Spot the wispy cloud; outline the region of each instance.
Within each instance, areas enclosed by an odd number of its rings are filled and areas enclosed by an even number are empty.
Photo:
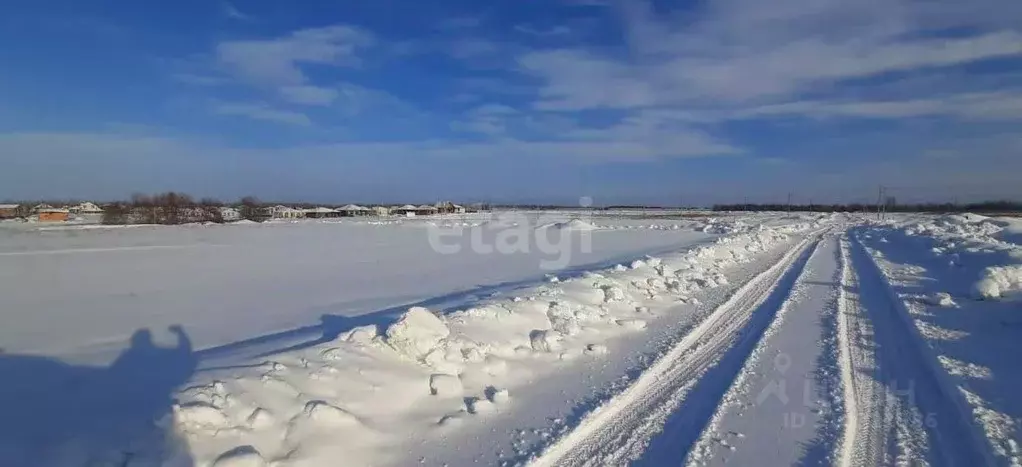
[[[228,41],[220,43],[216,48],[217,57],[222,64],[241,78],[257,83],[280,85],[300,85],[305,83],[307,78],[300,65],[309,64],[340,66],[357,66],[360,61],[356,51],[371,44],[375,41],[372,34],[359,28],[345,25],[336,25],[327,27],[300,30],[286,36],[272,39],[256,40]]]
[[[568,26],[558,25],[548,28],[543,28],[527,24],[521,24],[514,27],[515,31],[528,35],[544,38],[567,36],[571,34],[572,30]]]
[[[338,91],[334,89],[323,87],[308,85],[300,85],[296,86],[285,86],[280,88],[280,92],[283,98],[291,103],[311,105],[329,105],[335,101],[338,95]]]
[[[213,108],[214,113],[222,115],[241,116],[256,120],[300,126],[309,126],[313,123],[306,115],[298,112],[274,108],[266,104],[258,103],[218,103]]]
[[[224,14],[228,17],[232,19],[244,21],[250,21],[254,19],[253,17],[240,11],[235,5],[229,2],[223,2],[223,8]]]
[[[732,118],[759,118],[778,115],[803,115],[816,118],[839,117],[853,117],[877,119],[934,116],[943,116],[971,120],[1013,120],[1022,119],[1022,90],[1010,90],[1006,91],[954,94],[924,99],[914,99],[879,101],[854,101],[850,100],[836,101],[801,101],[744,109],[730,116]]]
[[[568,110],[599,108],[635,108],[665,106],[705,106],[782,101],[852,80],[883,77],[1022,55],[1022,34],[1016,29],[992,21],[990,12],[947,8],[949,1],[915,2],[910,0],[853,2],[800,0],[764,3],[754,0],[725,0],[712,2],[684,16],[652,15],[646,2],[625,2],[622,19],[628,33],[628,48],[625,54],[585,48],[533,51],[519,56],[521,70],[544,81],[537,108]],[[940,33],[950,29],[972,32],[951,36]]]

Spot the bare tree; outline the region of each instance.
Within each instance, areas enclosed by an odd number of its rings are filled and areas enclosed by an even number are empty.
[[[259,220],[260,216],[259,211],[263,204],[256,198],[252,196],[245,196],[240,201],[241,207],[239,215],[244,219],[251,220]]]

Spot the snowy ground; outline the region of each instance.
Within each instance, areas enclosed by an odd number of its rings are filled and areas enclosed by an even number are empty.
[[[36,226],[0,229],[0,348],[0,373],[12,383],[0,386],[0,418],[8,422],[0,430],[0,465],[332,466],[337,465],[820,465],[1019,465],[1022,370],[1011,361],[1020,353],[1022,254],[1019,221],[971,216],[900,216],[882,224],[851,215],[773,214],[692,218],[631,212],[590,217],[580,213],[522,213],[498,220],[477,216],[389,221],[352,220],[271,225],[40,229]]]

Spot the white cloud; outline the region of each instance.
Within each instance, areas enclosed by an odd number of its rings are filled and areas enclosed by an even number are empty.
[[[356,66],[359,62],[356,51],[373,43],[373,36],[367,32],[351,26],[337,25],[327,27],[300,30],[281,38],[262,40],[229,41],[220,43],[216,51],[218,59],[223,65],[243,79],[260,84],[285,85],[300,85],[306,83],[307,79],[299,65],[308,64],[343,66]]]
[[[329,105],[335,101],[338,95],[338,91],[330,88],[307,85],[299,85],[297,86],[285,86],[280,88],[280,92],[283,98],[291,103],[311,105]]]
[[[802,115],[818,118],[832,117],[891,118],[898,118],[928,116],[945,116],[971,120],[1011,120],[1022,119],[1022,90],[1004,90],[1006,91],[953,94],[924,99],[915,99],[876,101],[865,100],[857,101],[802,101],[756,107],[741,110],[722,118],[753,118],[780,115]]]
[[[570,35],[572,32],[571,28],[563,25],[559,25],[548,28],[542,28],[527,24],[516,25],[514,29],[519,32],[527,35],[545,38],[557,37]]]
[[[587,48],[534,51],[518,57],[521,70],[543,81],[537,108],[552,110],[678,106],[714,107],[789,100],[805,93],[827,89],[853,79],[882,78],[893,73],[919,73],[929,69],[961,65],[984,60],[1022,56],[1022,36],[1019,25],[997,20],[996,15],[974,4],[975,11],[957,7],[952,0],[917,1],[913,0],[865,0],[854,2],[839,0],[719,0],[682,14],[652,14],[646,2],[623,2],[623,20],[627,31],[627,51]],[[962,31],[953,37],[941,33],[951,29]],[[987,7],[999,4],[992,0],[981,0]]]
[[[251,16],[244,13],[239,10],[236,6],[229,2],[224,2],[223,7],[225,15],[230,18],[243,21],[249,21],[253,19]]]
[[[214,106],[213,111],[218,114],[225,115],[242,116],[253,119],[299,126],[307,126],[311,125],[310,119],[305,115],[301,113],[287,110],[277,109],[265,104],[251,103],[220,103]]]

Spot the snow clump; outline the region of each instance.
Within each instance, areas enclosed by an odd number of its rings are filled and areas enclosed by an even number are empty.
[[[1010,266],[994,266],[986,268],[983,272],[983,276],[974,286],[974,296],[978,299],[996,299],[1018,297],[1022,291],[1022,266],[1016,265]]]
[[[442,320],[425,308],[419,307],[413,307],[408,310],[399,320],[386,329],[386,343],[402,354],[417,360],[421,360],[439,345],[450,334],[450,330]]]

